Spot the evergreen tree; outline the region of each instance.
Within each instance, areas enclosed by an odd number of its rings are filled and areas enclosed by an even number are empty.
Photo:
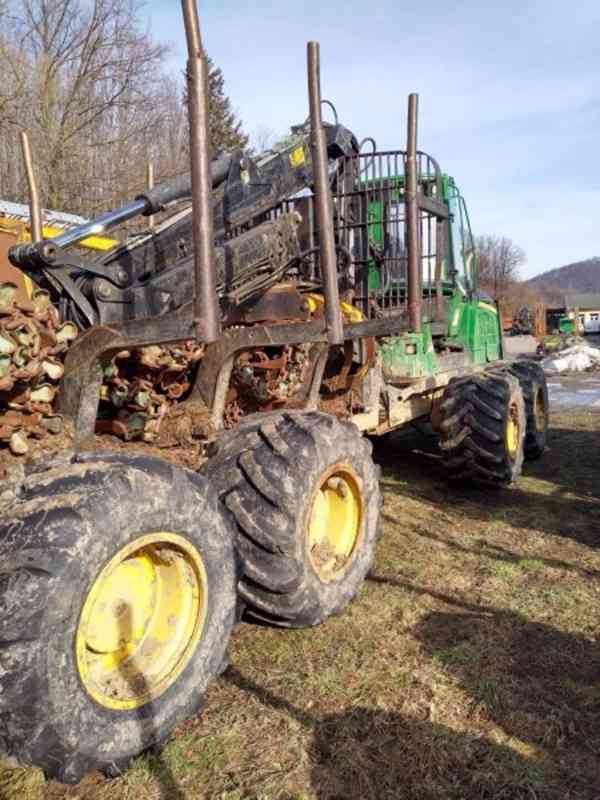
[[[229,98],[225,92],[225,80],[221,69],[215,66],[211,59],[207,57],[209,74],[208,80],[209,86],[209,121],[212,147],[215,153],[221,150],[227,151],[246,147],[248,143],[248,137],[243,131],[241,121],[237,119]]]

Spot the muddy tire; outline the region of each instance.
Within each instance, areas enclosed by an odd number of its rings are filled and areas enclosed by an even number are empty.
[[[524,447],[525,460],[533,460],[539,458],[545,449],[547,442],[549,401],[547,384],[545,374],[542,368],[538,363],[530,361],[517,361],[510,365],[510,371],[519,381],[523,393],[527,423]]]
[[[16,488],[14,503],[3,513],[0,528],[0,755],[41,767],[47,775],[74,784],[89,770],[100,769],[114,774],[147,747],[165,741],[176,723],[197,712],[210,679],[220,671],[234,619],[237,578],[232,536],[213,490],[203,477],[156,459],[96,453],[69,460],[60,467],[35,467]]]
[[[448,479],[466,481],[476,480],[506,486],[520,476],[523,464],[526,421],[523,393],[516,377],[506,372],[489,372],[453,379],[446,388],[440,407],[440,446]]]
[[[342,612],[359,591],[374,560],[380,506],[379,471],[371,457],[372,446],[353,425],[321,412],[263,414],[259,420],[223,436],[217,444],[216,451],[203,470],[215,487],[237,531],[236,543],[242,570],[238,591],[249,616],[278,626],[298,628],[320,624],[330,616]]]

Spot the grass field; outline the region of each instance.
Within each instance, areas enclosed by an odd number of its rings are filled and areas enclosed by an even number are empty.
[[[383,468],[383,530],[376,565],[359,598],[344,615],[314,630],[284,632],[242,624],[234,635],[230,649],[231,666],[209,691],[203,717],[185,722],[161,754],[140,756],[124,776],[109,781],[94,773],[75,788],[46,783],[36,770],[4,772],[0,797],[28,800],[183,800],[194,797],[221,800],[385,800],[393,798],[455,800],[600,800],[600,479],[600,414],[563,412],[554,416],[549,449],[540,462],[526,465],[524,477],[512,489],[451,491],[446,487],[432,441],[417,434],[396,436],[376,446],[376,455]]]

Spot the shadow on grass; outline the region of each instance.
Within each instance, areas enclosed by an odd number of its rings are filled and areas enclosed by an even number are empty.
[[[542,796],[538,791],[545,787],[543,769],[533,761],[523,758],[512,749],[472,735],[457,732],[433,721],[406,717],[399,713],[358,706],[338,715],[320,717],[310,714],[231,667],[223,674],[223,679],[257,698],[264,706],[281,711],[312,732],[313,738],[309,751],[312,789],[317,800],[444,800],[485,798],[489,800],[529,800],[540,797],[564,800],[564,795],[547,791]]]
[[[140,735],[140,741],[155,742],[148,751],[148,765],[159,786],[161,800],[185,800],[185,795],[181,790],[170,767],[161,755],[162,745],[160,741],[159,733],[154,722],[155,714],[152,700],[139,708],[134,712],[139,721]],[[119,672],[124,682],[129,688],[133,696],[143,696],[149,693],[150,688],[145,675],[136,665],[134,659],[128,659],[120,663]],[[119,629],[121,640],[128,642],[133,638],[133,628],[131,608],[127,605],[119,619]],[[115,777],[121,774],[121,768],[128,767],[129,759],[125,759],[123,764],[113,764],[107,772],[109,777]]]
[[[469,603],[435,590],[417,586],[396,577],[374,574],[368,580],[393,586],[422,595],[427,595],[450,606],[452,610],[431,612],[413,629],[413,634],[422,644],[426,653],[457,681],[471,699],[470,714],[481,714],[495,723],[507,735],[549,754],[562,787],[563,797],[598,799],[600,788],[600,643],[579,635],[564,633],[549,625],[533,622],[513,611]]]
[[[507,488],[476,486],[464,487],[447,484],[436,439],[411,431],[390,436],[377,443],[374,456],[383,469],[382,486],[386,493],[397,497],[420,498],[438,507],[441,512],[455,511],[466,519],[491,523],[495,521],[521,529],[531,529],[570,539],[591,547],[600,547],[600,431],[559,428],[550,431],[549,447],[540,460],[526,463],[523,476],[543,482],[528,491],[520,481]]]
[[[520,555],[506,548],[482,538],[478,539],[475,547],[469,547],[443,535],[435,533],[421,526],[412,526],[410,531],[411,535],[415,535],[445,547],[463,554],[471,554],[485,557],[516,566],[524,565],[533,560],[548,567],[560,569],[596,580],[600,578],[600,570],[595,569],[567,561],[563,559],[550,557],[536,553],[534,554]],[[382,512],[382,520],[395,525],[398,519]],[[391,490],[386,487],[386,492]]]

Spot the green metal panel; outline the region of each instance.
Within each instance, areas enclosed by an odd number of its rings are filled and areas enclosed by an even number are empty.
[[[407,334],[397,337],[388,337],[381,340],[380,345],[383,372],[386,379],[392,381],[397,378],[410,378],[427,377],[435,375],[438,370],[438,361],[433,345],[430,325],[424,325],[421,334]]]
[[[457,277],[457,285],[463,294],[477,290],[477,264],[469,218],[465,202],[453,178],[443,173],[442,178],[442,195],[440,199],[448,208],[450,215],[447,231],[448,251],[444,273],[447,277],[453,271]],[[372,201],[368,205],[369,238],[375,246],[382,249],[385,245],[385,227],[384,220],[388,212],[381,201]],[[381,289],[382,279],[378,265],[372,258],[368,263],[369,290]],[[396,184],[396,202],[403,203],[404,175],[387,177],[386,184]],[[363,181],[364,188],[375,189],[379,181]],[[450,283],[446,279],[444,289],[445,294],[450,293]],[[426,180],[427,176],[420,175],[420,181]]]
[[[369,239],[373,241],[378,247],[383,248],[384,244],[384,230],[383,223],[384,207],[382,202],[374,202],[369,204],[368,213],[368,221]],[[368,287],[369,291],[378,290],[381,286],[381,277],[380,270],[376,265],[375,259],[369,259],[368,266]]]
[[[449,345],[467,349],[475,363],[482,364],[500,359],[502,355],[502,336],[498,311],[493,302],[473,297],[477,292],[477,266],[469,218],[464,200],[453,178],[447,175],[442,175],[442,200],[447,206],[450,214],[448,228],[448,258],[446,275],[454,274],[457,279],[453,288],[446,282],[443,289],[447,297],[452,292],[452,297],[446,341]],[[421,377],[433,375],[437,372],[438,362],[433,346],[430,326],[425,323],[422,334],[411,334],[384,339],[381,344],[384,374],[388,380],[404,377]],[[386,240],[385,220],[389,210],[385,208],[383,203],[373,201],[368,206],[369,238],[375,247],[384,248]],[[370,259],[369,264],[369,290],[378,289],[382,287],[382,277],[375,259]],[[402,202],[403,175],[395,179],[398,189],[398,202]],[[423,286],[424,294],[432,288]]]
[[[499,316],[497,307],[490,302],[478,299],[469,300],[458,292],[453,297],[450,311],[448,344],[464,345],[470,353],[475,363],[484,363],[497,360],[502,357],[501,333]]]
[[[567,334],[571,334],[575,333],[575,324],[574,320],[567,316],[563,316],[559,318],[559,332]]]

